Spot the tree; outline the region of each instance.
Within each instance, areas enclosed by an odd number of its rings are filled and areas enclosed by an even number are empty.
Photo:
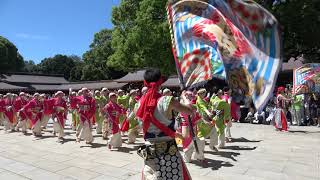
[[[33,62],[35,61],[30,60],[28,61],[24,61],[24,66],[23,71],[26,72],[37,72],[39,71],[38,66]]]
[[[24,62],[23,57],[19,54],[18,50],[14,44],[7,39],[1,36],[0,37],[0,71],[3,72],[15,72],[20,71],[22,70],[24,66]]]
[[[166,10],[166,5],[167,1],[159,0],[126,0],[121,2],[120,7],[114,7],[112,13],[112,21],[114,25],[114,30],[112,34],[112,47],[114,51],[107,64],[125,71],[129,71],[133,69],[138,69],[146,67],[158,67],[166,74],[172,74],[175,70],[174,59],[171,50],[171,41],[168,22],[167,23]]]
[[[39,65],[38,63],[39,72],[49,74],[63,74],[65,78],[69,80],[70,78],[70,73],[73,67],[75,67],[78,62],[74,59],[74,56],[72,57],[64,55],[59,54],[52,57],[43,59]],[[79,59],[81,58],[76,58]]]
[[[283,47],[284,57],[286,61],[293,57],[299,56],[303,54],[307,62],[320,62],[320,38],[319,34],[320,24],[320,0],[288,0],[284,1],[274,0],[275,1],[269,0],[258,0],[258,2],[265,6],[267,9],[273,13],[280,23],[283,30]]]
[[[106,29],[104,29],[94,35],[94,39],[90,46],[90,50],[83,54],[84,65],[81,67],[83,67],[82,71],[81,80],[92,80],[111,79],[118,78],[122,76],[123,72],[119,71],[115,71],[114,68],[108,66],[107,63],[109,57],[113,52],[113,50],[111,46],[112,36],[112,30]]]

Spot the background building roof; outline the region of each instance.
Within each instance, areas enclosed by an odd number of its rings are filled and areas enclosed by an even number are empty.
[[[16,73],[14,74],[1,74],[0,76],[0,80],[4,82],[19,83],[42,84],[57,84],[68,83],[68,81],[61,75],[52,75],[36,74],[20,73]]]
[[[70,83],[66,84],[62,84],[59,88],[62,90],[67,90],[70,88],[72,88],[74,90],[78,90],[84,87],[88,88],[89,89],[100,89],[104,88],[113,89],[117,89],[121,88],[126,85],[128,84],[126,83],[120,83],[112,81],[105,80],[103,81],[96,81],[78,82]]]
[[[12,85],[7,83],[1,82],[0,83],[0,91],[11,90],[9,91],[18,90],[22,90],[27,89],[27,87],[19,86]]]
[[[175,88],[179,88],[180,86],[179,80],[177,76],[172,76],[168,78],[167,81],[165,81],[162,85],[162,87]]]
[[[129,72],[128,74],[123,77],[114,81],[118,82],[126,83],[135,82],[140,82],[144,81],[143,74],[144,76],[145,70],[140,70],[133,72]]]

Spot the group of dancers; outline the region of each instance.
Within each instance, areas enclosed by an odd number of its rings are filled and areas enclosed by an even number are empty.
[[[68,96],[60,90],[51,96],[47,94],[42,94],[36,93],[32,95],[22,92],[18,95],[11,93],[4,95],[0,95],[0,123],[5,127],[5,131],[10,132],[21,132],[26,134],[29,129],[35,137],[42,136],[42,131],[47,128],[49,120],[53,119],[53,134],[58,137],[58,141],[64,142],[64,135],[65,123],[70,112],[72,117],[71,124],[72,130],[76,132],[76,142],[83,140],[89,144],[93,142],[92,130],[95,129],[97,134],[101,134],[102,138],[107,140],[108,149],[121,147],[123,134],[127,134],[128,139],[127,144],[134,144],[143,129],[142,120],[136,116],[136,112],[139,107],[141,97],[147,92],[148,88],[143,86],[142,90],[138,89],[130,90],[127,94],[124,90],[110,91],[106,88],[99,90],[92,91],[87,88],[83,88],[77,92],[70,90]],[[184,160],[190,163],[192,158],[202,161],[205,164],[204,150],[205,146],[205,139],[210,139],[209,147],[215,151],[225,146],[225,142],[231,141],[231,135],[230,130],[232,123],[238,117],[232,117],[231,109],[232,105],[229,89],[217,90],[212,96],[208,96],[207,90],[203,88],[196,91],[182,91],[182,95],[188,99],[188,102],[183,98],[174,97],[175,99],[179,99],[182,104],[190,105],[193,109],[192,120],[192,125],[199,151],[195,153],[195,148],[192,140],[188,117],[186,114],[172,111],[171,119],[173,128],[177,133],[181,133],[182,137],[176,137],[177,143],[182,145],[184,150]],[[170,89],[165,89],[160,92],[163,97],[173,97]]]

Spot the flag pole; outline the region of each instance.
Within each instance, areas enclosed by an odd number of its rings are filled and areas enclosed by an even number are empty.
[[[176,55],[176,52],[174,44],[174,36],[172,30],[173,32],[172,25],[172,14],[170,6],[170,4],[168,4],[167,9],[167,14],[169,23],[169,27],[172,43],[172,51],[176,67],[177,73],[179,78],[179,82],[182,90],[186,90],[186,87],[184,83],[183,84],[183,79],[180,71],[179,70],[179,63],[178,59]],[[197,142],[195,133],[193,129],[191,117],[192,116],[188,115],[188,126],[189,130],[191,133],[192,141],[193,141],[196,152],[197,153],[199,153],[199,150]]]

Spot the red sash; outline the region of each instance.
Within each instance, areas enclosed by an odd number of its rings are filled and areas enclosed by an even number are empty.
[[[158,93],[158,89],[163,82],[163,81],[162,77],[158,82],[154,82],[148,83],[144,81],[145,86],[149,88],[148,89],[147,93],[140,99],[140,106],[136,114],[143,122],[143,131],[145,135],[152,122],[153,126],[154,125],[164,133],[168,136],[175,138],[175,132],[155,118],[153,113],[157,105],[158,100],[161,96],[162,95]]]

